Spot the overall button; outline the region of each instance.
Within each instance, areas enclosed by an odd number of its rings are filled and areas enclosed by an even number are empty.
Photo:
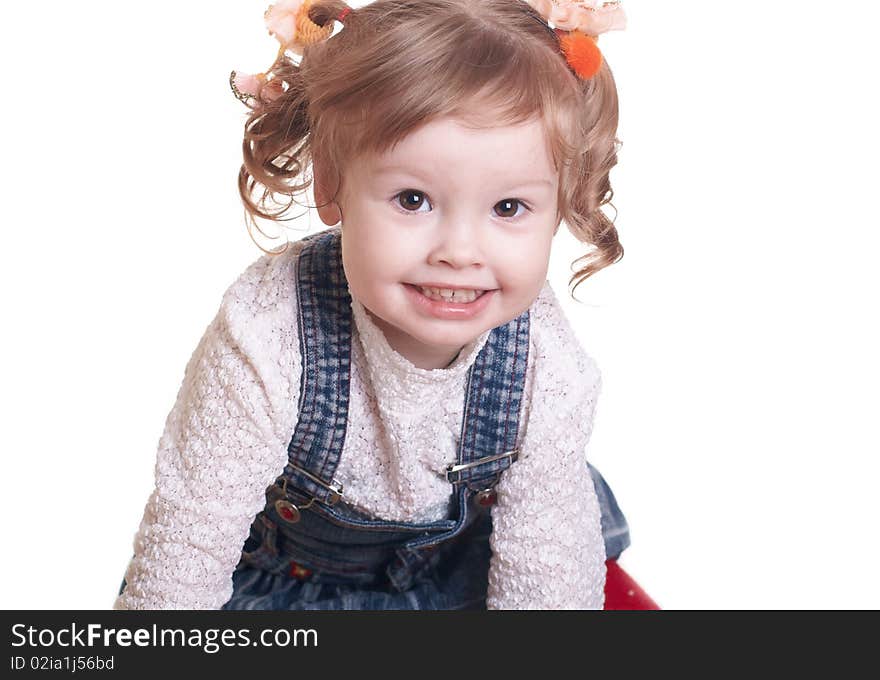
[[[289,576],[299,579],[304,579],[309,577],[313,572],[309,569],[302,566],[294,561],[291,561],[290,565]]]
[[[476,502],[483,507],[487,507],[491,506],[496,502],[497,496],[496,491],[492,488],[488,488],[478,492],[475,496]]]
[[[296,505],[284,499],[280,499],[275,502],[274,507],[279,516],[287,522],[290,523],[295,523],[300,521],[300,512]]]

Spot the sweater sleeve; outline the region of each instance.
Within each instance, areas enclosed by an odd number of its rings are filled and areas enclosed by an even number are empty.
[[[289,333],[296,333],[290,299],[276,284],[288,275],[289,258],[272,262],[266,255],[252,265],[226,292],[219,310],[205,332],[186,367],[183,381],[160,438],[155,469],[155,483],[134,540],[134,554],[125,573],[126,587],[114,602],[113,609],[218,609],[232,596],[232,575],[253,519],[265,504],[265,489],[287,464],[287,445],[295,424],[300,361]]]
[[[537,344],[538,355],[525,432],[522,438],[519,459],[502,475],[497,487],[497,500],[492,510],[493,530],[489,540],[492,550],[487,598],[487,609],[600,609],[604,606],[605,552],[599,503],[588,466],[586,449],[592,430],[596,401],[601,388],[601,375],[594,361],[579,348],[564,350],[565,342],[576,342],[569,326],[565,325],[552,342]]]

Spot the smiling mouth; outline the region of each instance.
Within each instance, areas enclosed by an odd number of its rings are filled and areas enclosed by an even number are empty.
[[[444,288],[426,287],[413,284],[406,284],[425,297],[434,301],[451,303],[468,304],[484,296],[487,292],[491,292],[491,289],[450,289]]]

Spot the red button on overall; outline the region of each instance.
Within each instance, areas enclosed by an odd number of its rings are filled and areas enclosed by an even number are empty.
[[[292,561],[290,564],[289,576],[299,579],[304,579],[309,577],[313,573],[312,570],[306,568],[302,566],[297,563]]]
[[[491,506],[496,502],[497,494],[493,488],[489,488],[483,490],[476,494],[476,500],[479,505],[485,507]]]
[[[297,523],[300,519],[300,513],[298,508],[292,503],[284,499],[281,499],[275,502],[275,509],[281,518],[290,523]]]

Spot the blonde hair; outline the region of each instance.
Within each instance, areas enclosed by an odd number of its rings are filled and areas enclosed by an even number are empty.
[[[618,98],[614,79],[606,62],[592,79],[582,81],[569,69],[551,27],[526,3],[518,0],[378,0],[348,13],[342,29],[327,40],[305,47],[299,65],[282,53],[266,74],[279,79],[285,91],[274,99],[261,99],[246,121],[238,188],[251,223],[255,216],[281,222],[296,194],[307,189],[314,179],[305,175],[305,168],[317,165],[339,191],[346,162],[361,155],[383,153],[425,123],[447,116],[476,127],[519,124],[538,117],[543,123],[559,178],[558,215],[578,240],[594,248],[574,261],[585,263],[571,278],[575,288],[591,275],[622,258],[623,252],[614,223],[600,209],[614,197],[608,174],[617,161]],[[348,4],[337,0],[314,0],[308,16],[320,26],[333,21]],[[252,198],[257,189],[263,189],[257,201]],[[269,210],[269,200],[281,209]]]

